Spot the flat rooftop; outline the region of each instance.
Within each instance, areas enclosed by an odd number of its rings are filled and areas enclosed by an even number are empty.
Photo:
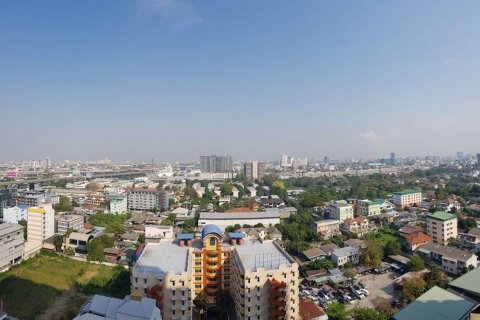
[[[18,231],[23,230],[23,226],[22,226],[18,224],[6,223],[2,223],[4,224],[0,224],[0,235],[3,235]]]
[[[271,212],[273,211],[266,211],[264,212],[201,212],[199,219],[206,220],[229,219],[254,219],[279,218],[280,216],[278,211]]]
[[[451,220],[456,218],[456,215],[452,214],[442,211],[437,211],[433,213],[428,215],[427,214],[427,219],[433,219],[441,221],[446,221]]]
[[[139,272],[152,273],[158,276],[162,276],[169,272],[173,272],[176,274],[180,274],[187,271],[189,247],[181,247],[175,242],[160,242],[159,244],[153,243],[148,243],[133,269]]]
[[[404,190],[396,192],[393,192],[393,194],[398,195],[406,195],[410,194],[421,193],[421,190],[417,189],[407,189],[409,190]]]
[[[241,262],[240,268],[244,271],[245,269],[249,269],[253,271],[259,268],[263,268],[266,270],[275,270],[281,265],[292,266],[293,259],[284,251],[277,246],[274,242],[262,242],[245,241],[244,245],[238,245],[234,247],[237,254]]]

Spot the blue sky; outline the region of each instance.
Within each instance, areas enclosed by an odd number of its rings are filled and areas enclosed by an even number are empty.
[[[148,0],[0,1],[0,107],[4,137],[0,142],[0,160],[40,158],[49,155],[57,159],[97,159],[107,157],[118,160],[196,160],[200,154],[232,154],[235,159],[278,159],[282,153],[308,157],[355,158],[387,157],[394,150],[398,157],[480,151],[478,118],[480,114],[480,25],[478,1],[220,1]]]

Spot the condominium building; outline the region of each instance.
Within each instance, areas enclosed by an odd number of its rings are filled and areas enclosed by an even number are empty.
[[[326,220],[314,221],[313,226],[317,234],[321,233],[325,239],[328,239],[335,235],[339,233],[339,228],[340,224],[339,220],[329,219]]]
[[[109,211],[114,214],[124,214],[127,212],[128,208],[128,204],[127,197],[125,196],[120,197],[122,198],[113,199],[109,201]]]
[[[231,155],[220,156],[214,155],[209,156],[200,156],[200,169],[202,173],[228,172],[232,172],[233,168],[233,161]]]
[[[141,188],[132,188],[127,191],[127,197],[128,209],[133,210],[159,210],[163,211],[168,209],[168,200],[169,198],[168,191],[164,190]]]
[[[413,204],[420,204],[422,201],[422,194],[421,190],[403,190],[405,191],[395,192],[392,195],[392,202],[396,205],[402,207],[415,205]]]
[[[69,214],[64,214],[55,217],[56,227],[57,233],[61,234],[62,235],[66,234],[68,229],[75,230],[73,231],[83,232],[84,228],[84,220],[83,216],[79,215]]]
[[[263,162],[253,161],[244,164],[244,170],[243,172],[246,178],[250,180],[261,179],[265,175],[266,169],[266,163]]]
[[[20,205],[13,207],[5,208],[3,214],[3,222],[8,223],[17,223],[22,220],[23,220],[27,221],[28,217],[27,211],[29,207],[28,205]]]
[[[375,201],[365,200],[360,200],[357,204],[357,214],[363,216],[367,217],[380,215],[381,213],[381,204]]]
[[[354,216],[354,211],[352,205],[342,202],[336,202],[331,204],[330,203],[329,211],[332,218],[341,222],[348,218],[353,218]]]
[[[51,204],[47,204],[42,207],[32,207],[28,208],[27,238],[28,242],[42,242],[47,239],[54,235],[55,225],[54,211]]]
[[[164,241],[147,244],[132,270],[132,296],[147,297],[155,299],[162,312],[163,319],[192,319],[193,299],[202,294],[208,302],[212,303],[216,294],[220,289],[230,291],[238,320],[257,319],[283,319],[296,320],[298,315],[298,265],[275,241],[251,241],[243,239],[244,233],[230,233],[228,241],[224,240],[220,229],[214,225],[207,225],[202,228],[201,240],[194,240],[194,234],[183,234],[178,236],[176,241]]]
[[[432,237],[434,242],[444,245],[448,244],[447,243],[448,239],[452,238],[456,239],[458,235],[457,228],[457,219],[456,215],[447,213],[442,211],[438,211],[428,215],[426,221],[427,219],[427,234]]]
[[[8,223],[3,223],[5,224],[0,224],[0,271],[4,270],[12,265],[16,264],[22,261],[24,253],[24,230],[21,225]]]

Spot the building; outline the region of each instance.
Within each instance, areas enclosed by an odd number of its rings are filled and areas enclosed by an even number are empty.
[[[11,266],[21,262],[23,260],[24,252],[24,230],[22,226],[17,224],[8,223],[0,224],[0,271],[6,270]]]
[[[366,200],[362,200],[357,203],[357,214],[363,216],[368,217],[373,216],[377,216],[381,214],[381,210],[380,203],[379,203],[375,201]]]
[[[89,193],[85,198],[85,204],[88,205],[99,206],[105,203],[106,199],[104,194],[99,192],[95,192],[93,193]]]
[[[422,201],[422,195],[421,190],[403,190],[405,191],[395,192],[392,195],[392,201],[395,205],[403,208],[404,207],[408,207],[416,204],[420,204]]]
[[[84,220],[83,216],[79,215],[69,214],[62,214],[64,215],[59,215],[55,217],[56,226],[57,234],[58,232],[61,236],[62,235],[66,234],[68,229],[70,229],[74,231],[83,232],[84,230]]]
[[[145,225],[145,242],[148,243],[153,242],[157,242],[157,243],[161,241],[161,239],[173,239],[174,237],[174,233],[173,228],[172,226],[156,225],[147,225],[149,224]]]
[[[344,265],[349,262],[353,265],[355,265],[359,263],[360,259],[360,253],[358,248],[354,247],[343,247],[345,248],[340,248],[333,251],[331,255],[332,261],[335,265],[336,267],[340,267]]]
[[[426,219],[427,223],[427,234],[432,237],[434,242],[446,245],[448,241],[448,239],[452,238],[456,239],[458,235],[457,228],[457,219],[456,215],[447,213],[442,211],[438,211],[428,215]]]
[[[46,239],[50,238],[54,235],[55,225],[54,211],[51,205],[46,205],[43,207],[28,207],[27,230],[27,238],[28,242],[42,242]]]
[[[396,157],[394,152],[391,152],[390,155],[390,165],[396,165]]]
[[[279,212],[265,211],[267,212],[223,212],[225,213],[217,212],[201,212],[198,222],[198,226],[202,226],[210,224],[214,224],[223,230],[228,226],[233,226],[237,224],[241,226],[247,225],[252,226],[259,224],[261,224],[266,227],[275,225],[280,223],[280,216]]]
[[[109,202],[109,209],[110,213],[117,214],[125,214],[128,210],[128,205],[127,196],[123,195],[119,196],[115,199],[111,199]]]
[[[3,215],[3,222],[6,223],[17,223],[22,220],[23,220],[27,221],[28,217],[28,215],[27,211],[29,207],[28,205],[19,205],[14,207],[4,208]]]
[[[319,248],[311,248],[302,252],[303,256],[309,261],[314,261],[324,259],[327,255],[324,251]]]
[[[249,228],[242,228],[237,231],[241,232],[245,235],[245,239],[254,240],[262,240],[260,241],[269,240],[280,240],[282,239],[282,235],[280,231],[276,228],[274,227],[253,227]]]
[[[99,295],[95,295],[84,304],[80,311],[78,316],[73,319],[76,320],[99,320],[103,319],[114,320],[124,320],[128,319],[143,320],[162,320],[160,310],[156,305],[155,300],[144,297],[140,300],[133,300],[130,296],[126,296],[123,300]]]
[[[65,248],[73,248],[77,254],[86,254],[87,252],[87,246],[88,242],[92,240],[95,236],[93,234],[89,234],[74,232],[72,232],[66,239],[65,244]]]
[[[420,231],[421,232],[410,233],[403,236],[405,238],[406,242],[406,246],[409,252],[413,252],[417,250],[417,248],[434,240],[433,239],[433,238],[427,235]]]
[[[464,248],[467,250],[471,250],[475,252],[480,252],[480,228],[473,228],[467,233],[459,233],[458,235],[458,239],[462,248]]]
[[[312,225],[317,234],[321,233],[323,235],[324,239],[328,239],[335,235],[339,233],[340,224],[339,220],[328,219],[326,220],[314,221]]]
[[[398,312],[393,317],[394,320],[430,319],[460,320],[473,319],[475,318],[470,318],[470,313],[476,305],[472,302],[456,294],[436,286],[433,287],[414,301]]]
[[[299,304],[299,315],[301,320],[328,320],[328,318],[327,314],[310,299],[300,299]]]
[[[194,240],[193,234],[183,234],[178,236],[176,242],[166,241],[156,244],[148,243],[132,269],[132,295],[140,297],[146,296],[155,299],[162,312],[163,319],[192,319],[193,300],[202,293],[208,302],[213,302],[216,293],[220,290],[228,290],[233,298],[236,315],[238,320],[278,318],[296,320],[298,316],[298,276],[298,265],[275,241],[244,241],[242,233],[230,233],[228,241],[223,239],[220,229],[214,225],[207,225],[202,228],[201,240]]]
[[[2,217],[4,208],[5,208],[9,207],[13,205],[13,199],[12,195],[11,190],[7,189],[0,189],[0,217]]]
[[[47,195],[45,191],[41,190],[27,190],[25,191],[19,191],[14,197],[14,201],[16,205],[41,206],[41,204],[47,202]]]
[[[341,222],[348,218],[353,218],[354,216],[354,211],[352,205],[345,203],[341,202],[337,202],[335,203],[331,203],[329,207],[329,211],[332,218]]]
[[[266,171],[266,163],[263,162],[253,161],[244,164],[244,170],[243,172],[246,178],[250,180],[261,179],[265,175]]]
[[[340,230],[345,233],[349,234],[355,234],[359,236],[360,237],[369,232],[369,223],[368,219],[362,216],[357,216],[359,217],[345,219],[341,225],[340,226]]]
[[[133,210],[159,210],[164,211],[168,209],[168,200],[169,198],[168,191],[164,190],[151,189],[143,188],[132,188],[127,191],[128,209]]]
[[[428,261],[435,261],[441,264],[443,271],[456,275],[461,273],[471,268],[476,268],[478,263],[476,254],[471,252],[464,251],[456,248],[441,245],[433,242],[430,242],[418,248],[417,253]]]
[[[210,156],[200,156],[200,171],[203,173],[218,173],[216,172],[224,173],[233,172],[233,160],[230,155],[220,156],[212,155]]]
[[[448,284],[450,290],[457,292],[463,296],[473,300],[480,304],[480,284],[479,286],[480,278],[480,268],[476,268],[455,279]],[[478,318],[473,318],[472,316],[471,320],[478,320]]]

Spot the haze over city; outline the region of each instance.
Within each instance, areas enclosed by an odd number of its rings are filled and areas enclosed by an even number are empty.
[[[285,1],[197,2],[185,0],[133,0],[129,1],[4,1],[0,3],[0,108],[2,112],[2,129],[10,138],[0,140],[0,160],[26,160],[47,156],[63,159],[166,160],[197,160],[200,154],[232,154],[237,160],[260,159],[277,159],[284,153],[320,158],[385,158],[393,150],[398,156],[451,155],[460,150],[471,154],[478,151],[480,100],[478,89],[480,65],[478,2],[425,1],[419,2],[322,1],[296,2]]]

